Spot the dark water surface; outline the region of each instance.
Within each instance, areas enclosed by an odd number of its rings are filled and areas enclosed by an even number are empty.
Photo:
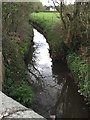
[[[31,108],[41,115],[49,119],[50,115],[54,115],[58,118],[88,118],[90,113],[87,106],[86,105],[82,96],[77,92],[78,90],[74,82],[74,81],[70,75],[70,74],[66,65],[61,63],[55,63],[53,66],[52,60],[50,57],[49,50],[49,46],[45,39],[43,35],[38,32],[38,31],[34,29],[34,38],[33,43],[34,41],[33,50],[32,59],[31,63],[30,61],[28,62],[29,76],[29,81],[33,88],[35,94],[34,95],[34,101]]]

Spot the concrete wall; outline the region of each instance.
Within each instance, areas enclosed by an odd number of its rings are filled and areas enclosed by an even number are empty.
[[[0,107],[0,119],[5,118],[37,118],[41,120],[42,119],[47,120],[44,118],[43,117],[32,110],[28,108],[27,108],[14,100],[11,98],[7,96],[3,93],[0,91],[0,104],[1,102]]]

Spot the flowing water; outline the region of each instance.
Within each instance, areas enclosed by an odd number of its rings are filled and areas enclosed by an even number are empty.
[[[35,28],[34,31],[34,38],[33,40],[34,44],[32,48],[33,51],[32,56],[32,60],[28,61],[28,68],[30,72],[28,73],[29,75],[29,81],[33,88],[34,94],[34,101],[31,107],[38,113],[46,118],[48,118],[52,115],[55,115],[57,119],[58,118],[88,118],[90,113],[87,106],[86,105],[83,98],[77,91],[78,91],[77,86],[76,86],[72,77],[70,77],[70,73],[66,65],[61,63],[55,63],[53,66],[52,60],[50,57],[49,50],[49,46],[45,39],[43,35],[39,33]]]

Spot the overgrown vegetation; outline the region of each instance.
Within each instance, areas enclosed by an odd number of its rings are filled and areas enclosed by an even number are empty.
[[[76,53],[70,53],[67,57],[67,62],[69,67],[73,74],[73,76],[78,84],[78,85],[80,89],[80,93],[86,97],[89,102],[90,102],[90,83],[89,79],[90,81],[89,71],[90,69],[88,64],[86,64],[86,62],[82,59],[80,55]]]
[[[23,100],[24,96],[25,96],[28,101],[30,98],[29,105],[32,101],[32,90],[28,83],[28,81],[27,76],[25,63],[24,63],[22,55],[19,47],[18,44],[14,43],[17,41],[13,38],[13,40],[9,38],[4,39],[6,38],[4,38],[3,43],[3,54],[4,58],[5,72],[5,78],[4,76],[5,80],[4,78],[3,89],[4,93],[15,99],[25,105],[25,104],[27,101],[25,102],[24,98]],[[22,85],[23,81],[24,83],[22,87]],[[26,94],[26,90],[28,91]],[[29,96],[28,94],[29,91]],[[23,92],[22,90],[23,88]]]
[[[63,16],[62,15],[66,28],[64,27],[67,31],[66,37],[67,36],[65,44],[69,47],[69,51],[70,51],[67,57],[67,62],[70,69],[72,73],[73,74],[74,74],[76,82],[77,82],[78,79],[78,84],[80,91],[81,94],[85,96],[89,103],[90,103],[90,79],[89,74],[90,68],[89,70],[90,55],[89,51],[90,47],[90,19],[90,14],[89,12],[90,2],[76,2],[74,6],[66,6],[62,3]],[[65,10],[68,9],[68,11]],[[71,53],[72,51],[72,55]]]
[[[33,92],[31,87],[28,82],[27,71],[27,69],[25,65],[24,59],[28,52],[30,45],[31,47],[33,37],[33,33],[32,26],[29,24],[28,19],[31,12],[34,11],[40,10],[42,6],[41,6],[41,3],[33,3],[13,2],[3,2],[2,5],[2,13],[3,31],[2,40],[3,54],[5,70],[5,74],[3,82],[3,92],[9,96],[13,98],[24,105],[30,107],[30,105],[32,101],[33,96]]]

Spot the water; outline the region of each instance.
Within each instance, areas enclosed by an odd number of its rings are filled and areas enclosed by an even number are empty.
[[[51,57],[50,59],[49,50],[49,46],[45,39],[43,35],[39,33],[35,28],[34,30],[34,38],[33,43],[34,41],[33,50],[32,59],[31,63],[29,60],[28,64],[28,68],[30,72],[28,73],[29,75],[29,81],[33,88],[34,92],[34,101],[31,107],[38,113],[46,118],[48,118],[52,115],[54,115],[58,118],[88,118],[89,116],[90,111],[88,109],[88,105],[87,107],[82,96],[77,92],[78,90],[76,85],[75,84],[73,79],[70,75],[70,73],[66,65],[61,63],[56,63],[53,65]]]

